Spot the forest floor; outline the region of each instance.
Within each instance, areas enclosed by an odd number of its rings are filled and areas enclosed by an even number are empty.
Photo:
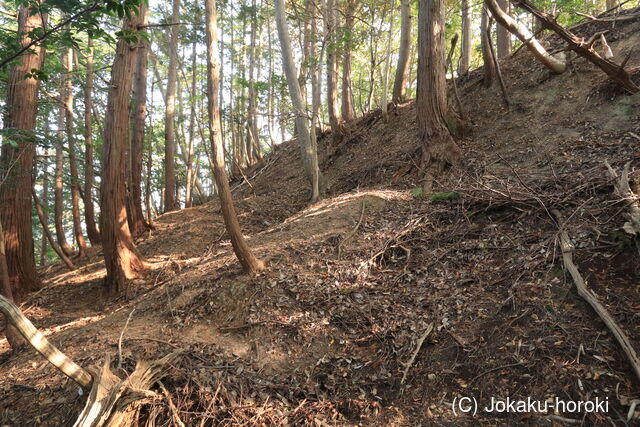
[[[328,197],[311,206],[295,140],[281,145],[243,179],[233,183],[242,229],[258,256],[269,263],[269,270],[255,278],[243,275],[226,236],[217,201],[160,216],[153,231],[136,242],[151,266],[148,275],[131,286],[131,294],[115,301],[102,297],[101,284],[105,273],[100,253],[96,251],[73,273],[57,265],[44,269],[45,287],[22,304],[25,314],[61,349],[82,366],[99,366],[108,354],[116,363],[121,333],[124,376],[138,359],[156,359],[178,348],[186,349],[163,382],[185,425],[558,425],[625,425],[632,400],[640,397],[639,384],[618,344],[590,307],[579,296],[563,268],[558,241],[558,224],[549,211],[560,209],[575,247],[575,262],[591,288],[640,351],[640,261],[635,242],[622,232],[624,205],[615,194],[603,160],[619,171],[625,163],[640,167],[640,95],[624,95],[585,59],[572,59],[568,73],[552,76],[524,50],[503,62],[503,72],[514,105],[507,110],[497,89],[484,89],[480,69],[458,83],[471,124],[459,143],[465,154],[462,163],[438,178],[435,191],[459,193],[456,199],[437,201],[412,195],[420,177],[414,103],[394,107],[386,124],[378,111],[351,122],[339,143],[326,133],[319,141],[321,167],[329,182]],[[4,341],[0,341],[0,425],[71,425],[84,404],[76,386],[31,350],[12,355]],[[453,414],[452,401],[468,395],[488,406],[491,398],[580,401],[608,399],[608,413],[501,413]],[[580,27],[581,36],[608,28],[608,40],[619,59],[632,49],[628,67],[640,69],[640,21],[593,23]],[[176,416],[163,401],[144,406],[140,416],[151,425],[174,425]]]

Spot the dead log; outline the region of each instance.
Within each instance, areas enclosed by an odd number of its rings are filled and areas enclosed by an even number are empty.
[[[85,389],[90,389],[92,382],[92,378],[90,374],[81,367],[75,363],[49,342],[45,336],[39,331],[35,327],[22,313],[17,306],[7,299],[0,295],[0,311],[27,341],[28,343],[58,369]]]
[[[94,372],[94,383],[84,408],[73,427],[116,427],[132,425],[136,422],[138,411],[141,404],[157,399],[163,399],[162,395],[150,390],[152,386],[164,376],[168,367],[179,355],[181,351],[170,353],[170,354],[159,360],[151,362],[143,361],[138,362],[133,373],[123,380],[114,374],[110,368],[110,358],[107,358],[101,369]]]
[[[563,73],[566,69],[566,61],[558,58],[548,53],[527,27],[521,24],[510,16],[500,8],[496,0],[485,0],[485,4],[490,11],[496,21],[510,32],[520,39],[523,44],[527,46],[532,53],[539,61],[553,72],[558,74]]]
[[[640,379],[640,361],[631,343],[626,335],[611,316],[603,305],[599,301],[594,293],[588,289],[583,279],[573,261],[573,247],[564,226],[561,214],[558,210],[553,209],[552,212],[558,220],[559,226],[559,234],[563,260],[565,267],[572,277],[579,295],[586,300],[602,320],[615,337],[629,361],[638,379]]]
[[[569,30],[558,24],[554,17],[540,10],[526,0],[512,0],[515,5],[527,11],[540,20],[543,26],[553,31],[562,39],[568,43],[568,49],[572,50],[595,65],[607,74],[610,78],[618,83],[624,88],[631,93],[636,93],[640,91],[640,87],[636,83],[631,80],[631,76],[624,68],[628,57],[619,65],[608,59],[601,57],[593,47],[597,37],[593,37],[588,40],[577,36]],[[486,0],[488,4],[496,0]]]

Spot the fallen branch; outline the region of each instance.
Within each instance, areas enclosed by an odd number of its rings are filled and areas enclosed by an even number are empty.
[[[363,198],[362,203],[362,208],[359,220],[353,230],[343,239],[341,241],[338,245],[338,256],[340,256],[342,251],[342,246],[349,240],[354,236],[361,224],[364,216],[365,210],[365,201]]]
[[[573,247],[564,226],[561,213],[556,209],[552,209],[552,213],[556,216],[559,224],[559,229],[560,243],[564,265],[571,275],[576,286],[577,292],[583,299],[587,301],[612,333],[622,348],[628,359],[638,379],[640,379],[640,361],[629,339],[616,323],[603,305],[599,301],[594,293],[586,287],[585,283],[577,268],[573,262]]]
[[[432,331],[433,329],[433,322],[427,326],[425,331],[416,343],[416,347],[409,361],[405,364],[405,368],[403,374],[400,384],[403,385],[405,382],[408,373],[410,369],[414,363],[417,356],[425,340]]]
[[[508,110],[511,106],[511,103],[506,87],[496,52],[493,45],[491,36],[488,39],[489,50],[494,63],[500,86],[504,101]],[[491,28],[491,18],[489,18],[489,28]]]
[[[629,179],[629,174],[630,162],[626,163],[619,179],[617,174],[606,160],[604,162],[608,170],[610,175],[615,180],[619,180],[614,184],[616,194],[625,200],[625,202],[628,208],[627,216],[630,220],[624,224],[623,229],[631,235],[640,236],[640,197],[634,193],[630,186]]]
[[[36,329],[29,319],[24,316],[17,306],[0,294],[0,311],[27,341],[30,345],[49,361],[53,365],[83,388],[88,389],[92,384],[92,376],[85,370],[70,359],[63,353],[50,343],[44,335]]]
[[[64,263],[71,272],[77,268],[70,259],[62,250],[55,239],[53,237],[48,227],[46,217],[43,209],[39,199],[35,191],[35,188],[32,188],[32,193],[35,204],[36,210],[44,233],[50,245],[54,250],[58,256]]]
[[[553,17],[537,8],[526,0],[512,0],[515,5],[527,11],[540,20],[544,27],[548,28],[553,31],[562,39],[568,43],[568,48],[589,61],[606,73],[610,78],[618,83],[624,88],[631,93],[636,93],[640,91],[640,87],[634,82],[624,68],[626,61],[619,65],[608,59],[602,57],[593,48],[593,44],[585,43],[584,39],[575,35],[569,30],[557,23]],[[488,4],[496,0],[486,0]]]

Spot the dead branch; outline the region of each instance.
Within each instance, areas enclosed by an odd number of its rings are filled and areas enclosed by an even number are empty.
[[[496,71],[505,103],[509,110],[511,103],[506,87],[497,56],[495,49],[492,42],[492,38],[488,36],[488,45],[490,53],[496,69]],[[490,17],[488,26],[491,28],[491,19]]]
[[[433,329],[433,323],[429,324],[424,332],[416,342],[416,347],[409,361],[405,364],[405,368],[403,374],[400,384],[403,385],[406,379],[408,373],[411,367],[414,363],[417,356],[425,340],[432,331]]]
[[[64,253],[53,237],[47,225],[46,217],[39,199],[35,191],[35,187],[32,190],[32,195],[34,200],[37,213],[44,233],[50,245],[54,250],[58,256],[64,263],[71,272],[77,268],[70,259]]]
[[[594,310],[612,333],[622,348],[628,359],[638,379],[640,379],[640,361],[631,343],[628,338],[608,312],[605,307],[601,304],[594,293],[588,289],[583,279],[573,261],[573,246],[565,229],[561,213],[556,209],[552,209],[552,213],[556,216],[559,224],[559,229],[560,243],[564,265],[571,275],[575,284],[578,293]]]
[[[527,11],[540,20],[545,27],[553,31],[562,39],[568,43],[568,48],[572,50],[595,65],[607,74],[610,78],[618,83],[624,88],[631,93],[637,93],[640,89],[631,79],[631,76],[625,71],[624,67],[615,63],[608,59],[602,57],[594,50],[592,45],[585,43],[584,39],[575,35],[569,30],[558,24],[552,16],[538,9],[527,0],[512,0],[515,5]],[[487,3],[491,2],[495,2],[495,0],[487,0]]]
[[[115,427],[133,425],[135,421],[139,405],[145,401],[152,399],[160,399],[162,396],[149,389],[164,376],[169,365],[176,360],[180,353],[179,351],[170,354],[159,360],[151,362],[143,361],[138,362],[133,373],[123,380],[114,374],[110,369],[110,358],[107,357],[101,369],[94,372],[94,383],[84,408],[73,427]]]
[[[17,306],[0,294],[0,311],[27,341],[32,347],[63,373],[77,383],[83,388],[88,389],[92,384],[92,376],[85,370],[70,359],[63,353],[50,343],[44,335],[36,329],[29,319],[24,316]]]
[[[338,256],[340,256],[342,251],[342,248],[346,242],[352,238],[355,234],[359,228],[361,224],[364,217],[365,209],[366,205],[365,200],[364,198],[362,201],[362,208],[360,216],[358,221],[356,225],[352,231],[343,239],[342,239],[338,245]]]
[[[618,180],[615,184],[615,193],[620,197],[624,199],[628,209],[627,216],[630,220],[624,224],[623,229],[629,234],[637,236],[640,236],[640,197],[634,193],[629,184],[629,172],[630,162],[626,163],[619,179],[617,174],[606,160],[604,162],[611,176],[614,180]]]
[[[458,112],[461,120],[466,121],[466,116],[463,109],[457,86],[456,79],[454,75],[454,72],[452,60],[452,56],[456,46],[458,38],[457,32],[451,40],[450,50],[448,54],[446,62],[447,66],[450,70],[451,74],[451,80],[455,99]]]

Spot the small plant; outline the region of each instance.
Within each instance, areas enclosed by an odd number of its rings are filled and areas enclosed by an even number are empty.
[[[423,197],[423,190],[421,187],[417,187],[413,189],[412,188],[411,193],[412,197],[416,198],[420,198]]]
[[[437,202],[454,200],[460,198],[461,194],[455,191],[451,191],[453,192],[448,192],[436,193],[431,196],[431,201],[433,202]]]

